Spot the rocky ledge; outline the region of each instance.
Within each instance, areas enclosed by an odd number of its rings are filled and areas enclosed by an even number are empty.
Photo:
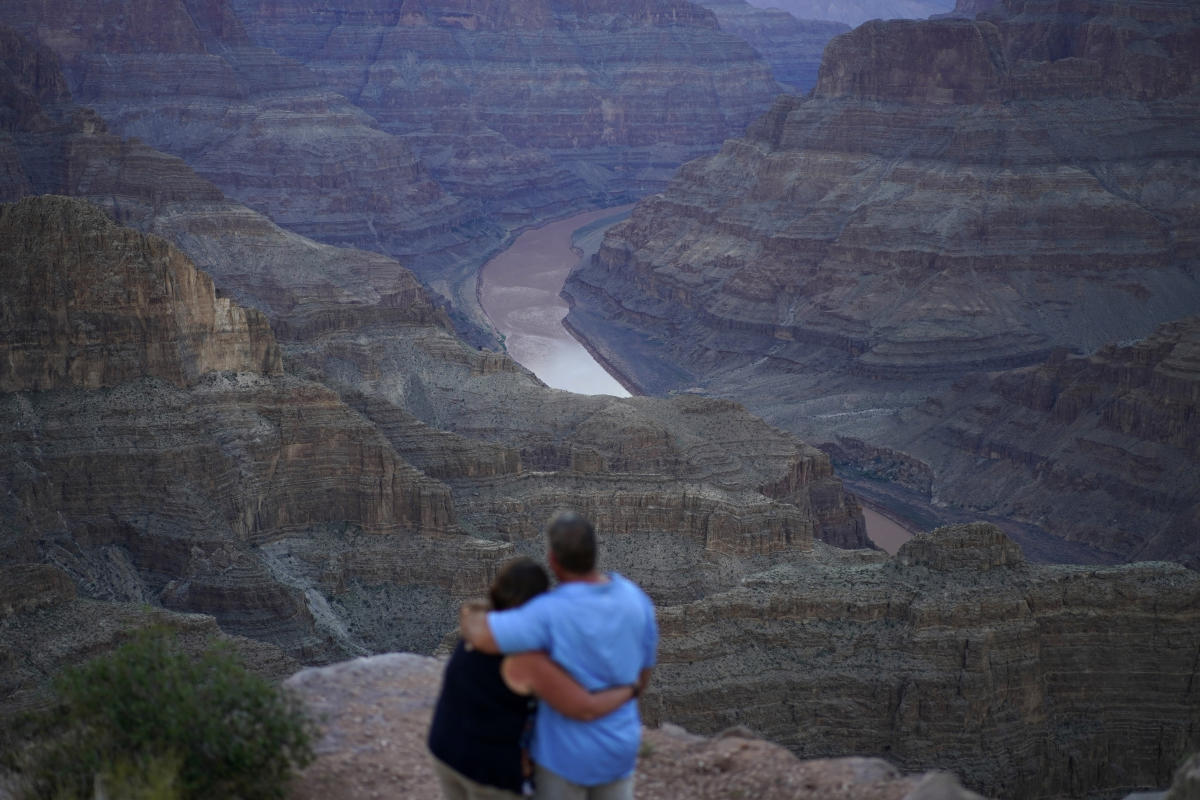
[[[852,754],[882,756],[907,771],[939,767],[957,772],[972,789],[1001,798],[1105,796],[1168,785],[1180,758],[1200,747],[1200,705],[1196,699],[1197,657],[1200,652],[1200,573],[1158,561],[1115,567],[1042,566],[1025,563],[1018,548],[991,524],[971,524],[923,533],[904,545],[894,560],[816,548],[812,557],[748,577],[739,588],[692,604],[660,609],[662,641],[653,691],[646,700],[647,716],[708,733],[741,724],[805,757]]]
[[[444,664],[442,660],[396,652],[300,672],[286,682],[325,723],[317,761],[296,780],[290,796],[298,800],[335,796],[349,800],[366,800],[382,796],[435,797],[439,790],[425,742]],[[813,800],[983,800],[963,789],[952,775],[941,772],[906,776],[882,759],[859,758],[801,761],[783,748],[754,737],[747,731],[730,731],[717,738],[694,737],[675,725],[645,730],[636,776],[637,796],[649,800],[699,799],[751,797],[767,800],[791,800],[800,794]]]

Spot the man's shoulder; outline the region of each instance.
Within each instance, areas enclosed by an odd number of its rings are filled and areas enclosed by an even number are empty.
[[[633,581],[616,572],[610,572],[608,575],[611,581],[623,592],[635,597],[640,602],[653,608],[652,601],[643,589]]]

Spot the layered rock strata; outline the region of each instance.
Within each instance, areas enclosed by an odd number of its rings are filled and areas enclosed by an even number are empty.
[[[331,10],[317,4],[159,0],[147,6],[19,0],[0,9],[0,21],[45,44],[60,57],[76,100],[100,112],[114,130],[182,158],[222,191],[286,228],[328,243],[360,247],[401,258],[470,319],[463,328],[488,327],[474,297],[477,266],[518,227],[659,187],[680,162],[712,150],[762,112],[779,89],[767,66],[743,40],[720,31],[711,13],[680,0],[626,0],[599,5],[561,2],[474,5],[402,4],[358,0]]]
[[[956,771],[976,790],[999,797],[1077,797],[1107,795],[1167,785],[1181,756],[1196,749],[1200,707],[1195,694],[1197,654],[1200,650],[1200,575],[1175,564],[1146,563],[1100,568],[1025,564],[1018,548],[993,526],[975,523],[917,535],[891,560],[817,549],[811,561],[778,567],[746,579],[741,587],[696,603],[660,610],[662,641],[649,710],[652,718],[676,721],[699,732],[743,724],[805,757],[852,754],[884,756],[908,771],[935,766]]]
[[[879,438],[889,416],[980,372],[1038,364],[1058,347],[1088,353],[1108,343],[1148,335],[1159,323],[1193,314],[1200,301],[1197,173],[1200,163],[1200,27],[1195,6],[1183,3],[1067,4],[1009,2],[978,20],[872,22],[831,41],[812,96],[782,98],[744,137],[681,169],[668,191],[639,203],[630,220],[612,229],[599,253],[570,277],[566,289],[575,304],[567,322],[633,385],[653,393],[692,387],[741,400],[763,417],[815,441],[831,441],[837,433],[889,448],[896,443]]]
[[[744,41],[721,31],[711,12],[681,0],[610,0],[597,4],[570,0],[445,4],[411,0],[400,5],[372,0],[356,0],[333,12],[303,0],[284,3],[230,0],[253,40],[303,63],[414,148],[444,185],[464,196],[482,198],[491,211],[517,224],[556,214],[598,196],[640,194],[665,180],[664,169],[712,148],[744,128],[779,91],[767,67]]]
[[[940,501],[981,509],[1038,525],[1069,540],[1085,542],[1121,560],[1174,560],[1200,569],[1200,545],[1194,533],[1200,516],[1200,441],[1195,423],[1200,399],[1200,319],[1193,317],[1163,326],[1144,340],[1106,347],[1085,358],[1063,353],[1036,367],[992,374],[986,380],[966,382],[898,417],[886,435],[900,449],[937,468],[939,478],[932,487]],[[1066,492],[1081,500],[1069,505],[1061,501]]]
[[[10,331],[2,408],[6,558],[59,565],[91,598],[162,603],[167,607],[213,614],[226,630],[274,642],[300,657],[319,658],[355,648],[321,596],[310,597],[264,549],[293,537],[374,537],[357,552],[327,567],[327,580],[429,585],[466,595],[485,579],[497,548],[454,535],[450,490],[404,462],[383,436],[324,386],[281,374],[278,347],[259,313],[217,299],[208,280],[168,243],[118,227],[93,208],[66,198],[37,198],[2,208],[0,219],[7,282],[5,324]],[[477,572],[462,568],[463,554],[471,553]]]

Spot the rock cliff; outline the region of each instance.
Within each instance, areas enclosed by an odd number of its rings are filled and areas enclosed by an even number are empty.
[[[908,771],[936,766],[960,773],[971,788],[1000,798],[1111,796],[1136,789],[1168,786],[1180,758],[1200,746],[1195,678],[1200,642],[1200,575],[1175,564],[1147,563],[1101,568],[1025,564],[1018,548],[993,526],[975,523],[915,536],[892,560],[837,553],[818,546],[812,557],[747,578],[739,588],[695,603],[659,610],[663,641],[654,686],[645,706],[651,718],[672,720],[703,733],[742,724],[807,758],[851,753],[882,756]]]
[[[982,380],[965,382],[897,417],[882,437],[937,470],[939,478],[929,489],[940,500],[1032,523],[1072,541],[1083,541],[1121,560],[1173,560],[1200,568],[1200,543],[1194,535],[1200,507],[1200,442],[1194,422],[1200,397],[1200,319],[1193,317],[1163,326],[1144,340],[1106,347],[1087,357],[1059,354],[1038,366],[992,374]],[[1065,505],[1061,498],[1068,493],[1081,501]]]
[[[978,20],[871,22],[830,42],[812,96],[783,98],[739,140],[727,142],[720,154],[684,165],[667,191],[639,203],[630,220],[611,230],[598,254],[570,277],[566,289],[575,304],[567,322],[633,383],[652,393],[689,387],[739,399],[768,420],[819,442],[844,434],[878,445],[882,420],[981,372],[1037,364],[1058,347],[1088,353],[1110,342],[1146,336],[1160,323],[1193,314],[1200,300],[1197,171],[1200,166],[1200,19],[1192,3],[1010,3]]]
[[[315,659],[352,648],[345,635],[320,616],[321,604],[286,582],[286,569],[264,557],[261,548],[299,534],[345,536],[347,525],[373,538],[360,552],[372,575],[387,574],[398,583],[419,583],[418,571],[440,587],[471,579],[458,558],[460,548],[479,550],[461,535],[435,545],[428,537],[445,537],[453,526],[450,491],[403,461],[384,437],[324,386],[281,374],[279,350],[261,315],[215,297],[210,281],[170,244],[115,225],[94,208],[67,198],[34,198],[0,210],[0,238],[5,244],[7,365],[0,403],[5,517],[10,528],[2,541],[6,559],[57,564],[92,598],[155,602],[175,609],[213,613],[226,630],[277,643],[293,654]],[[349,557],[340,578],[366,573]],[[476,580],[485,580],[487,558],[479,558]],[[371,550],[390,550],[390,558],[366,558]],[[441,569],[433,551],[444,551]]]
[[[114,131],[179,157],[232,198],[264,214],[286,228],[337,245],[352,244],[444,266],[467,254],[479,256],[497,244],[503,232],[480,218],[478,206],[451,195],[436,182],[404,141],[382,130],[376,122],[294,60],[252,43],[227,1],[159,0],[148,4],[19,0],[0,6],[0,21],[57,54],[76,102],[97,111]]]

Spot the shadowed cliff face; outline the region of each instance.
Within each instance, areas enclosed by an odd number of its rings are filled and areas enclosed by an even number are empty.
[[[566,288],[576,303],[567,321],[635,384],[654,392],[693,386],[741,400],[769,420],[821,442],[843,433],[890,447],[897,440],[880,437],[889,416],[980,372],[1041,363],[1056,347],[1088,352],[1112,341],[1146,336],[1160,323],[1192,314],[1200,303],[1200,196],[1195,189],[1200,177],[1200,28],[1193,3],[1066,3],[1015,3],[978,21],[872,22],[830,42],[813,95],[786,98],[716,156],[684,165],[667,191],[639,203],[630,220],[612,229],[598,255],[569,278]],[[969,481],[939,461],[936,480]]]
[[[647,716],[676,722],[696,731],[715,731],[741,723],[806,757],[847,753],[884,756],[908,771],[936,766],[960,773],[968,786],[994,797],[1118,796],[1141,787],[1167,786],[1180,758],[1200,746],[1195,680],[1200,640],[1200,575],[1177,565],[1148,563],[1103,568],[1024,565],[1019,549],[991,525],[976,524],[923,533],[903,546],[894,562],[870,563],[818,550],[809,563],[799,562],[749,577],[740,588],[693,604],[660,610],[662,644]]]

